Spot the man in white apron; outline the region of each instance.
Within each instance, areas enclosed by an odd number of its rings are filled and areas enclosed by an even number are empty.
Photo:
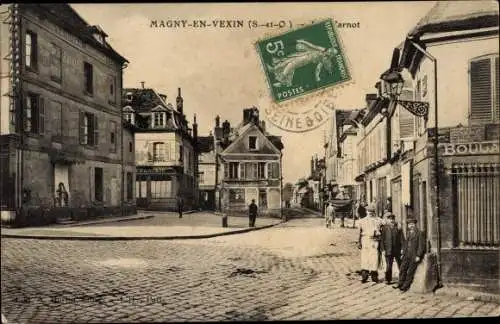
[[[371,204],[366,208],[367,216],[359,221],[358,225],[360,229],[358,248],[361,249],[361,267],[362,283],[367,282],[369,274],[373,282],[378,283],[379,248],[382,220],[375,215],[376,208],[374,204]]]

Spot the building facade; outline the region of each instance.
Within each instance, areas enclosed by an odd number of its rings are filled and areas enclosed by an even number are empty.
[[[394,50],[390,71],[399,73],[402,78],[400,95],[396,98],[385,93],[386,86],[384,79],[375,85],[380,94],[372,99],[364,112],[353,116],[354,122],[360,126],[358,132],[358,174],[356,178],[368,202],[378,203],[378,209],[391,207],[402,227],[406,229],[407,217],[414,216],[427,238],[427,252],[440,260],[442,282],[446,284],[471,284],[482,289],[498,292],[500,231],[500,214],[497,202],[500,198],[500,166],[498,162],[500,125],[499,99],[498,5],[481,1],[473,8],[458,2],[439,2],[410,33],[406,41]],[[390,196],[387,205],[380,203]]]
[[[216,169],[215,138],[212,132],[207,136],[202,136],[198,137],[199,160],[198,181],[200,197],[199,198],[199,207],[204,210],[215,210],[216,208],[215,194],[216,186]]]
[[[500,209],[498,203],[500,196],[500,175],[499,152],[500,116],[498,22],[499,11],[496,3],[480,2],[474,8],[457,3],[438,3],[410,33],[413,41],[406,41],[401,52],[400,65],[405,79],[410,82],[414,100],[429,103],[428,118],[413,116],[414,154],[402,160],[401,175],[410,179],[409,191],[411,196],[408,206],[426,232],[430,250],[441,254],[442,264],[442,279],[446,283],[472,284],[498,292],[499,286]],[[438,165],[434,160],[435,122],[437,117]],[[421,48],[431,55],[435,61],[423,55]],[[437,251],[438,239],[442,248]]]
[[[198,200],[197,162],[198,156],[196,146],[197,130],[196,115],[191,130],[183,112],[183,99],[179,87],[176,102],[177,110],[167,100],[167,96],[159,93],[150,88],[125,88],[123,92],[123,110],[124,118],[136,128],[135,139],[135,150],[137,174],[136,179],[136,191],[137,207],[146,209],[169,210],[177,210],[177,196],[183,196],[185,210],[197,208]]]
[[[10,24],[2,24],[1,56],[9,59],[2,62],[2,74],[11,76],[2,80],[1,94],[2,188],[2,219],[22,218],[29,223],[36,218],[53,218],[56,208],[65,208],[63,214],[75,218],[93,216],[87,213],[117,213],[120,207],[128,206],[130,213],[135,207],[135,198],[127,195],[134,188],[128,188],[127,176],[135,173],[134,161],[128,157],[122,148],[122,142],[133,138],[133,128],[124,127],[121,114],[121,93],[123,73],[127,60],[115,51],[106,40],[107,34],[97,26],[89,26],[68,4],[40,4],[20,5],[10,5],[7,20]]]
[[[259,111],[256,107],[243,110],[243,122],[233,129],[227,119],[220,128],[220,120],[217,116],[216,122],[215,133],[218,149],[217,157],[218,161],[218,180],[217,197],[222,211],[229,210],[233,213],[246,211],[250,203],[253,199],[259,207],[259,213],[280,216],[282,204],[282,176],[281,172],[282,164],[282,153],[283,145],[280,138],[267,133],[265,127],[265,122],[259,120]]]

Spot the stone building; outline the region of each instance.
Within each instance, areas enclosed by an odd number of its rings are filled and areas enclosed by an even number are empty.
[[[216,197],[218,205],[224,211],[231,211],[231,213],[246,212],[249,204],[254,198],[261,214],[280,216],[282,204],[282,197],[281,193],[282,185],[282,153],[283,145],[280,137],[271,135],[266,131],[265,122],[259,120],[259,111],[256,107],[243,110],[243,121],[236,127],[232,128],[227,120],[220,127],[220,117],[216,118],[215,132],[218,164],[217,175],[218,183]]]
[[[383,73],[376,87],[380,94],[371,101],[364,113],[357,114],[352,118],[360,127],[358,131],[358,175],[356,179],[362,186],[368,201],[380,202],[390,194],[392,211],[404,229],[410,216],[417,218],[419,227],[426,234],[428,259],[437,261],[441,282],[448,285],[471,285],[478,289],[498,292],[500,231],[500,215],[498,202],[500,198],[500,166],[498,162],[500,125],[499,92],[498,7],[495,3],[479,2],[473,6],[459,2],[438,2],[408,35],[407,39],[394,50],[390,69]],[[436,286],[432,283],[437,278],[427,274],[421,289],[429,291]],[[383,76],[398,74],[398,88],[391,85]],[[401,89],[395,97],[391,89]],[[425,263],[431,269],[432,262]]]
[[[427,233],[429,250],[440,253],[443,282],[449,284],[471,284],[477,287],[498,292],[499,286],[500,209],[498,203],[500,196],[499,136],[500,132],[500,86],[498,37],[499,37],[498,4],[493,2],[478,2],[472,6],[459,2],[438,2],[430,11],[410,32],[407,40],[401,46],[399,67],[414,101],[429,103],[428,115],[423,117],[413,116],[412,128],[414,137],[412,154],[402,157],[399,165],[395,164],[395,173],[400,172],[402,178],[410,178],[409,190],[411,197],[407,203],[407,211],[416,216],[421,228]],[[438,161],[436,166],[434,152],[435,126],[437,117]],[[425,55],[431,55],[435,61]]]
[[[196,149],[197,133],[196,115],[191,129],[183,111],[183,98],[179,87],[176,99],[176,108],[167,100],[167,96],[159,93],[151,88],[144,88],[144,82],[141,88],[127,88],[123,90],[123,110],[124,118],[135,127],[135,147],[137,174],[136,179],[136,196],[138,208],[166,210],[177,210],[177,196],[181,195],[184,199],[184,207],[188,210],[196,207],[198,200],[198,181],[196,177],[198,166],[198,154]]]
[[[198,137],[199,162],[198,165],[198,181],[200,197],[199,198],[199,208],[206,210],[215,210],[216,207],[215,194],[217,180],[216,177],[216,165],[215,142],[215,138],[212,132],[210,132],[209,136],[202,136]]]
[[[133,141],[133,129],[123,126],[121,111],[121,93],[123,73],[127,60],[114,50],[106,40],[107,34],[97,26],[90,26],[67,4],[15,4],[9,6],[7,24],[1,24],[1,57],[9,60],[2,60],[2,73],[11,77],[2,79],[1,96],[1,139],[2,219],[13,219],[16,215],[29,222],[53,217],[54,208],[66,208],[60,216],[87,217],[110,213],[119,213],[120,207],[127,207],[127,213],[134,212],[133,182],[126,181],[135,177],[134,159],[122,148],[124,143]]]

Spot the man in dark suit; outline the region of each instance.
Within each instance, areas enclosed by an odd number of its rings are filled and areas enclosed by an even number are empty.
[[[179,218],[182,218],[183,209],[184,205],[184,201],[182,195],[179,193],[177,196],[177,206]]]
[[[257,216],[258,208],[256,204],[255,203],[255,199],[252,199],[252,201],[250,205],[249,206],[249,226],[251,227],[255,227],[255,221]]]
[[[399,276],[399,283],[393,288],[399,288],[402,292],[406,292],[410,288],[417,268],[423,258],[425,253],[426,241],[425,234],[416,227],[417,220],[414,218],[409,218],[407,221],[408,225],[407,238],[403,245],[403,256]]]
[[[383,225],[381,233],[381,249],[385,257],[386,263],[386,270],[385,274],[386,284],[391,284],[392,278],[392,270],[393,262],[395,259],[398,266],[398,269],[401,268],[401,252],[403,245],[404,239],[404,235],[402,229],[400,228],[395,220],[395,215],[389,212],[387,214],[387,222]]]

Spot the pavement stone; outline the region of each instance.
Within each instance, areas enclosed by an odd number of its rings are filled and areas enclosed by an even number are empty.
[[[166,241],[151,240],[139,241],[68,241],[1,239],[1,278],[2,312],[10,322],[94,322],[179,321],[292,320],[459,317],[464,316],[500,316],[498,304],[478,301],[469,301],[457,296],[427,295],[409,292],[404,294],[383,283],[361,283],[355,272],[359,264],[359,252],[354,245],[358,231],[346,228],[325,229],[320,218],[293,220],[266,230],[200,240]]]

